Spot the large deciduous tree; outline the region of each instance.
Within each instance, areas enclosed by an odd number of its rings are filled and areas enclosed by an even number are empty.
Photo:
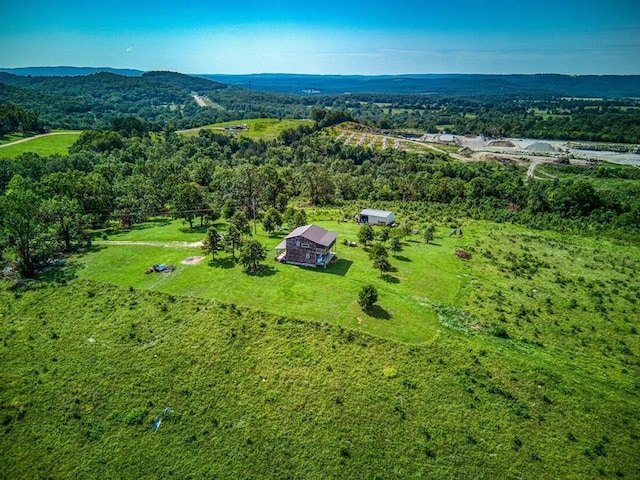
[[[55,196],[55,197],[44,200],[42,207],[42,217],[51,224],[58,240],[62,245],[63,250],[68,253],[81,246],[89,240],[86,231],[86,226],[88,222],[87,217],[82,214],[78,201],[74,199],[70,199],[64,196]]]
[[[41,213],[42,200],[31,188],[28,181],[19,175],[15,175],[9,183],[4,195],[0,200],[0,230],[9,248],[13,249],[17,262],[18,269],[22,275],[30,277],[35,274],[38,263],[43,260],[55,250],[48,226],[43,220]]]
[[[117,181],[114,187],[116,194],[114,216],[119,219],[125,228],[130,228],[134,224],[145,220],[151,215],[159,213],[161,209],[161,204],[157,188],[149,178],[139,174],[135,174],[123,179]]]
[[[265,232],[270,234],[276,230],[276,229],[282,225],[282,217],[273,207],[268,210],[264,216],[263,221],[263,225]]]
[[[200,226],[203,226],[205,216],[208,210],[208,206],[205,199],[205,193],[203,187],[193,182],[183,183],[176,187],[173,197],[173,214],[175,218],[180,218],[188,222],[190,228],[193,228],[193,222],[195,218],[200,217]]]
[[[328,204],[334,201],[335,187],[333,180],[331,171],[323,165],[315,163],[305,163],[300,170],[300,179],[304,194],[309,198],[311,204],[316,205]]]

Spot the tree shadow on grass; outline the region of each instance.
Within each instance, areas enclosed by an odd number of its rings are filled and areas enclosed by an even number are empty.
[[[121,228],[112,232],[115,233],[121,233],[133,231],[143,230],[157,227],[161,226],[165,226],[171,223],[174,219],[167,217],[156,217],[137,224],[135,224],[129,228]]]
[[[63,265],[55,266],[47,266],[42,270],[36,274],[32,281],[37,281],[34,283],[54,283],[65,284],[66,282],[77,278],[76,272],[82,267],[78,262],[71,261],[73,262],[67,262]],[[28,279],[25,283],[29,283]]]
[[[275,275],[277,271],[273,266],[265,265],[260,265],[258,270],[255,272],[250,273],[250,275],[258,277],[267,277]]]
[[[387,311],[379,305],[375,304],[367,311],[368,315],[377,319],[386,320],[390,320],[393,316]]]
[[[112,225],[106,228],[97,230],[91,234],[93,240],[107,240],[110,235],[122,235],[134,231],[138,231],[168,225],[174,220],[168,217],[156,217],[158,218],[153,218],[141,223],[135,224],[129,228],[126,228],[120,225]]]
[[[206,234],[210,225],[208,226],[201,226],[197,225],[192,228],[190,228],[187,226],[180,228],[179,231],[186,234],[191,233],[197,233]]]
[[[403,262],[411,262],[412,260],[407,257],[401,255],[397,255],[394,257],[393,258]]]
[[[221,258],[212,258],[208,263],[209,266],[217,268],[229,269],[235,267],[237,262],[233,257],[223,257]]]
[[[89,246],[80,251],[75,253],[75,257],[80,258],[84,256],[89,253],[95,253],[103,250],[107,248],[109,248],[105,245],[97,245],[93,244]]]
[[[381,278],[386,282],[389,283],[396,284],[400,283],[400,280],[397,278],[393,276],[388,274],[384,274]]]

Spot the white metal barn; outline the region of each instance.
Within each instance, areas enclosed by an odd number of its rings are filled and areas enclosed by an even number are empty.
[[[373,225],[390,225],[394,222],[395,216],[393,212],[381,210],[373,209],[363,209],[358,216],[358,223],[367,223]]]

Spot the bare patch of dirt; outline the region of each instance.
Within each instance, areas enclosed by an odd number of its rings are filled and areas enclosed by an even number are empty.
[[[190,256],[181,261],[181,264],[188,265],[192,265],[201,263],[205,258],[206,257],[200,256]]]

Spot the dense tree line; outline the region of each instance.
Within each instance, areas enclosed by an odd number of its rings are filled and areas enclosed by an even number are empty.
[[[640,144],[640,104],[635,100],[582,100],[555,98],[539,99],[523,99],[506,96],[469,98],[457,97],[438,97],[427,95],[356,95],[347,97],[335,97],[332,102],[325,102],[326,106],[350,109],[354,117],[373,126],[388,129],[416,129],[434,133],[444,127],[449,133],[483,135],[491,137],[520,137],[613,142]]]
[[[392,150],[379,151],[359,146],[348,146],[336,141],[322,129],[303,127],[297,133],[285,132],[280,140],[267,142],[227,136],[203,129],[196,137],[181,136],[171,129],[149,133],[142,122],[125,120],[113,123],[115,130],[85,131],[72,148],[70,155],[41,158],[34,154],[24,154],[14,159],[0,159],[0,189],[3,248],[17,255],[24,273],[31,274],[52,251],[72,251],[87,244],[87,228],[104,226],[106,221],[116,221],[126,228],[155,215],[171,215],[193,225],[205,226],[222,215],[229,219],[239,212],[250,220],[277,224],[285,219],[289,226],[302,222],[291,208],[292,202],[307,202],[311,205],[389,205],[441,219],[451,215],[524,223],[535,227],[586,230],[630,236],[637,235],[640,224],[640,187],[631,183],[616,189],[599,189],[590,180],[562,181],[527,180],[522,168],[486,163],[464,163],[451,160],[442,153],[415,154]],[[606,175],[615,177],[621,169],[611,169]],[[318,120],[323,121],[328,115],[316,114]]]
[[[19,132],[24,134],[29,133],[39,133],[43,132],[43,127],[39,119],[38,112],[25,110],[19,106],[9,103],[0,106],[0,136],[10,133]]]
[[[85,76],[67,77],[23,77],[0,72],[0,104],[12,103],[30,111],[38,111],[43,127],[50,128],[108,129],[116,118],[127,116],[135,116],[162,129],[172,126],[177,129],[192,128],[218,122],[259,117],[282,118],[309,118],[316,115],[327,115],[327,119],[314,118],[323,126],[337,119],[331,116],[336,112],[382,129],[414,129],[435,133],[443,128],[452,133],[465,134],[614,142],[640,144],[640,103],[632,99],[605,100],[552,97],[544,92],[524,97],[507,92],[499,95],[448,96],[424,94],[365,94],[314,96],[283,95],[230,86],[205,79],[171,72],[148,72],[140,77],[127,77],[104,72]],[[212,102],[213,107],[201,108],[192,97],[192,93],[205,94]]]

